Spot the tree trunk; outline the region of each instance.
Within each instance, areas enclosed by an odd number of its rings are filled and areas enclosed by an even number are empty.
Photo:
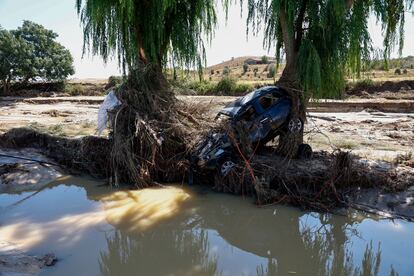
[[[3,95],[6,95],[8,91],[7,92],[6,80],[2,80],[3,90]]]
[[[295,40],[295,36],[290,33],[288,29],[288,21],[284,6],[281,4],[280,13],[280,24],[282,31],[284,45],[286,56],[286,65],[279,80],[275,83],[279,86],[285,89],[290,94],[292,101],[292,110],[290,120],[295,122],[299,119],[302,126],[300,130],[293,131],[288,127],[285,131],[279,138],[278,152],[283,155],[291,158],[296,157],[299,145],[303,143],[303,125],[306,120],[305,106],[303,103],[303,96],[301,91],[301,87],[298,75],[297,66],[296,62],[298,54],[301,35],[298,34],[297,38],[300,40]],[[296,23],[301,25],[302,23],[300,19]],[[297,32],[301,30],[301,28],[296,28]],[[302,3],[306,5],[307,0]]]

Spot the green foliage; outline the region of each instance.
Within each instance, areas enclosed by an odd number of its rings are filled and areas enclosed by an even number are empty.
[[[263,64],[268,64],[269,62],[268,57],[265,55],[264,54],[261,58],[262,65]]]
[[[11,81],[15,78],[14,72],[21,66],[21,62],[24,61],[24,54],[27,50],[28,45],[21,39],[17,38],[8,31],[0,28],[0,79],[2,82],[3,88],[6,93],[9,90]]]
[[[255,89],[254,88],[252,85],[243,83],[240,84],[236,83],[236,85],[233,90],[232,93],[232,94],[239,95],[243,95]]]
[[[217,83],[216,90],[216,92],[220,93],[227,94],[231,93],[235,88],[237,84],[236,80],[230,77],[226,77],[228,76],[224,77]]]
[[[412,56],[406,56],[408,57],[401,58],[391,59],[387,61],[388,70],[389,69],[402,68],[409,69],[413,69],[414,67],[414,57]],[[369,65],[367,69],[376,70],[385,70],[384,61],[382,57],[383,57],[383,51],[379,51],[378,53],[373,56],[369,62]],[[377,55],[381,55],[382,56],[377,56]]]
[[[375,84],[373,80],[371,79],[361,79],[357,81],[351,86],[355,89],[360,90],[365,89],[371,87],[373,87]]]
[[[341,94],[345,87],[344,75],[347,71],[352,75],[358,77],[373,50],[368,25],[369,15],[374,15],[381,25],[385,36],[383,56],[387,61],[394,46],[399,45],[400,51],[403,46],[405,11],[413,11],[414,1],[398,0],[389,1],[379,0],[368,0],[341,1],[333,0],[321,1],[301,0],[248,0],[248,31],[254,34],[264,29],[264,45],[269,48],[276,47],[276,59],[279,63],[281,54],[284,50],[288,62],[296,71],[288,71],[294,79],[298,79],[303,89],[312,92],[314,97],[333,97]]]
[[[111,76],[108,78],[108,82],[106,86],[107,90],[109,88],[115,87],[119,85],[123,82],[123,77],[121,76]]]
[[[249,67],[250,66],[246,63],[244,63],[243,66],[243,74],[246,74],[247,70],[248,72]]]
[[[272,78],[274,79],[276,75],[276,68],[274,64],[270,64],[268,67],[270,68],[268,68],[268,72],[267,76],[268,78]]]
[[[231,71],[229,67],[227,66],[225,66],[223,70],[223,74],[224,76],[228,76],[229,75]]]
[[[222,79],[222,80],[218,82],[208,81],[197,81],[186,79],[186,78],[175,81],[171,81],[171,85],[179,88],[184,90],[179,92],[186,92],[186,90],[190,89],[198,95],[220,94],[223,95],[243,95],[255,89],[251,84],[239,83],[234,79],[227,76]]]
[[[396,70],[395,68],[394,74],[397,75],[401,75],[401,70],[402,69],[398,68]]]
[[[110,86],[115,86],[121,84],[123,80],[123,77],[121,76],[110,76],[108,79],[108,84],[112,85]]]
[[[71,83],[67,83],[65,86],[65,92],[71,95],[72,96],[77,96],[84,95],[86,90],[84,86],[78,83],[73,84]]]
[[[77,10],[80,15],[84,31],[84,49],[90,48],[93,54],[100,54],[106,62],[114,53],[123,68],[134,66],[141,62],[147,62],[162,66],[166,64],[168,59],[176,65],[197,68],[205,61],[205,54],[203,37],[211,38],[212,32],[216,24],[215,1],[211,0],[163,0],[145,1],[123,0],[77,0]]]
[[[7,31],[0,29],[0,78],[4,84],[13,80],[16,81],[22,80],[27,82],[31,80],[38,79],[45,81],[57,81],[66,79],[70,75],[74,73],[73,64],[73,59],[69,51],[60,44],[55,41],[58,35],[52,31],[46,29],[41,25],[28,21],[24,21],[23,25],[16,30]]]
[[[215,91],[215,87],[216,87],[215,83],[210,82],[210,81],[196,81],[189,83],[189,85],[187,87],[197,92],[197,94],[199,94],[203,95],[211,93],[213,91]]]

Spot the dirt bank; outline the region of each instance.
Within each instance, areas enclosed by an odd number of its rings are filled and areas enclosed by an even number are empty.
[[[399,81],[387,81],[379,83],[369,82],[366,84],[363,83],[346,91],[346,94],[351,97],[368,98],[379,98],[379,97],[392,100],[397,99],[414,100],[414,80],[403,80]]]
[[[310,160],[290,160],[289,162],[267,151],[251,158],[250,165],[240,163],[236,171],[215,183],[215,189],[222,192],[228,192],[236,194],[255,195],[258,204],[285,203],[318,210],[331,211],[337,206],[354,207],[367,211],[378,210],[391,216],[396,216],[409,219],[414,219],[414,207],[410,198],[414,196],[412,189],[414,182],[414,168],[410,167],[410,163],[397,163],[373,161],[354,156],[345,152],[330,154],[323,152],[316,153]],[[109,146],[107,139],[94,137],[75,138],[63,138],[39,133],[29,129],[14,129],[0,137],[2,147],[24,148],[29,146],[34,147],[48,157],[61,164],[70,170],[91,174],[97,177],[107,177],[108,170],[104,166],[109,166],[107,157]],[[383,201],[378,201],[374,197],[381,197]],[[400,200],[405,195],[405,202]],[[389,209],[391,205],[395,207]]]
[[[4,149],[0,149],[0,193],[19,193],[29,191],[34,191],[40,189],[52,181],[62,176],[63,174],[62,170],[51,161],[34,149],[27,148],[23,150]],[[19,159],[19,157],[23,158],[25,159]]]

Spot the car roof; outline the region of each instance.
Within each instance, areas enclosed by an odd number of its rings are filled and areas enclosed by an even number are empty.
[[[253,91],[249,93],[244,96],[237,99],[229,104],[219,112],[219,116],[221,114],[226,115],[232,117],[236,116],[239,112],[244,106],[248,105],[255,100],[260,97],[270,94],[281,97],[286,96],[288,95],[286,91],[283,89],[277,86],[267,86]]]

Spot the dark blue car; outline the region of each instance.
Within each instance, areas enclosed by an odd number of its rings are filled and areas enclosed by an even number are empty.
[[[288,93],[282,88],[275,86],[267,86],[254,91],[236,100],[228,105],[219,112],[216,118],[223,116],[228,117],[232,125],[237,125],[242,127],[250,142],[254,145],[262,146],[276,137],[287,132],[298,132],[303,131],[303,122],[298,118],[293,117],[291,113],[292,109],[292,101]],[[231,140],[227,133],[214,133],[199,145],[191,159],[194,170],[216,169],[223,177],[235,166],[238,156]],[[309,157],[312,153],[310,146],[303,143],[299,148],[298,155],[301,157]]]

